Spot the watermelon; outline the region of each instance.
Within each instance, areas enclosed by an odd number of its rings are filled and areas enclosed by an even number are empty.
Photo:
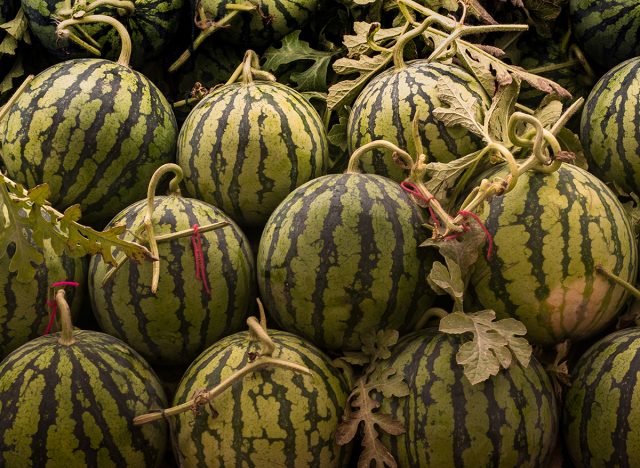
[[[311,370],[312,375],[304,375],[285,368],[274,368],[251,373],[225,390],[211,401],[215,413],[205,405],[196,412],[188,411],[175,417],[175,430],[177,442],[177,458],[180,466],[189,467],[201,466],[214,467],[239,466],[340,467],[348,463],[349,448],[338,446],[333,439],[349,393],[347,382],[341,373],[322,352],[304,340],[287,332],[268,331],[276,347],[271,357],[304,366]],[[174,399],[174,406],[193,398],[196,391],[210,389],[250,362],[260,348],[248,332],[241,332],[220,340],[199,356],[183,376]]]
[[[638,108],[640,104],[640,56],[622,63],[605,74],[597,83],[587,99],[582,115],[580,129],[581,139],[589,165],[590,170],[608,183],[615,183],[624,190],[640,193],[640,128],[636,123]]]
[[[456,354],[463,341],[459,337],[440,333],[435,329],[426,329],[404,337],[394,348],[390,359],[383,362],[376,372],[383,372],[391,366],[402,376],[409,387],[409,396],[389,399],[382,398],[380,412],[390,415],[404,426],[406,433],[393,437],[385,436],[381,439],[401,467],[414,467],[537,466],[546,466],[554,449],[559,425],[557,403],[549,380],[542,366],[534,358],[526,368],[516,362],[490,379],[473,386],[464,375],[462,366],[456,364]]]
[[[582,355],[572,370],[572,383],[566,395],[564,406],[563,432],[567,450],[576,467],[603,467],[620,466],[631,467],[640,465],[640,438],[638,431],[640,424],[640,385],[638,385],[638,375],[640,371],[640,328],[635,327],[613,333],[595,343],[586,353]]]
[[[116,338],[99,332],[74,330],[63,306],[59,308],[64,322],[62,332],[38,338],[25,344],[6,357],[0,365],[0,466],[15,467],[29,466],[44,467],[109,466],[159,466],[166,444],[167,434],[165,422],[154,426],[141,428],[133,426],[133,418],[137,414],[166,406],[166,398],[159,381],[149,365],[134,351]]]
[[[348,122],[348,148],[350,153],[368,142],[382,139],[392,143],[416,157],[416,148],[413,140],[412,123],[417,113],[419,117],[420,136],[428,161],[447,162],[483,148],[483,140],[460,126],[448,127],[433,115],[433,110],[443,105],[438,96],[438,80],[445,80],[461,98],[477,106],[476,118],[481,120],[483,108],[488,108],[489,99],[479,82],[465,70],[456,65],[417,60],[400,67],[394,67],[378,75],[365,86],[354,103]],[[377,148],[359,162],[361,170],[389,177],[397,181],[405,180],[407,174],[393,162],[390,151]]]
[[[303,28],[316,12],[319,2],[318,0],[264,0],[254,4],[258,7],[258,11],[242,12],[230,21],[229,26],[217,32],[215,40],[226,42],[239,46],[245,49],[259,49],[271,44],[293,31]],[[219,21],[228,14],[227,5],[237,3],[231,0],[202,0],[197,3],[198,7],[203,9],[209,21]]]
[[[27,280],[18,277],[17,273],[10,271],[10,264],[16,248],[11,244],[8,254],[0,258],[0,289],[4,292],[0,296],[0,352],[0,360],[26,342],[43,334],[48,323],[51,310],[47,305],[50,295],[50,287],[52,283],[63,281],[72,281],[80,283],[80,288],[68,288],[68,299],[74,315],[78,313],[81,307],[84,294],[84,287],[86,280],[86,264],[82,259],[72,258],[65,254],[59,255],[54,251],[49,240],[44,240],[44,248],[35,247],[43,256],[43,262],[35,267],[35,275]]]
[[[630,58],[640,55],[640,3],[636,0],[570,0],[570,16],[573,33],[579,46],[595,62],[606,69],[613,67]]]
[[[51,189],[50,203],[61,210],[79,202],[84,214],[81,222],[101,227],[123,207],[136,201],[144,196],[147,182],[156,168],[174,158],[177,135],[177,125],[170,105],[157,88],[144,76],[119,63],[98,59],[77,59],[54,65],[36,76],[0,123],[0,143],[2,159],[11,178],[31,188],[46,181]]]
[[[135,10],[130,14],[107,5],[101,6],[90,12],[92,14],[110,15],[125,25],[131,36],[133,44],[132,55],[132,63],[137,66],[162,53],[166,50],[176,33],[184,4],[184,0],[131,0]],[[61,38],[56,34],[56,22],[54,18],[60,10],[68,8],[70,2],[66,0],[21,0],[31,30],[42,45],[51,53],[61,59],[87,57],[92,55],[69,40]],[[102,57],[115,60],[121,48],[121,41],[117,32],[109,25],[102,23],[81,25],[82,29],[100,45]],[[80,38],[84,39],[81,34],[77,34]]]
[[[255,301],[255,267],[248,241],[240,229],[220,210],[204,202],[182,197],[174,191],[166,196],[155,196],[152,224],[156,236],[190,229],[196,224],[201,227],[218,222],[229,222],[227,226],[200,234],[206,283],[199,280],[192,235],[158,243],[160,272],[157,293],[152,291],[152,263],[126,262],[107,282],[104,277],[111,268],[100,256],[93,256],[89,270],[89,289],[93,311],[102,330],[125,341],[153,364],[170,365],[188,364],[207,347],[219,339],[241,329]],[[128,229],[121,237],[126,240],[135,241],[134,233],[144,225],[147,201],[143,200],[130,206],[117,215],[108,226],[124,223]]]
[[[270,315],[284,329],[300,335],[323,349],[338,350],[357,350],[361,348],[361,335],[371,330],[386,328],[408,330],[429,304],[432,297],[425,280],[432,261],[430,250],[417,248],[428,235],[422,228],[423,220],[420,210],[398,184],[379,175],[347,173],[320,177],[296,189],[276,209],[267,223],[260,242],[257,264],[260,294]]]
[[[267,81],[251,81],[223,86],[205,97],[188,116],[178,136],[178,164],[184,169],[187,194],[208,202],[220,208],[243,227],[260,227],[265,224],[270,214],[291,191],[311,179],[325,174],[328,161],[328,144],[322,120],[311,104],[298,92],[279,83]]]
[[[536,344],[549,345],[569,339],[575,341],[588,338],[601,330],[613,320],[628,296],[627,291],[596,272],[598,264],[627,281],[635,281],[638,260],[637,243],[629,218],[618,200],[608,187],[593,175],[573,165],[563,164],[557,171],[550,174],[529,171],[520,176],[514,189],[504,195],[493,197],[479,216],[493,238],[494,249],[490,260],[482,256],[474,269],[470,283],[472,292],[484,308],[495,310],[499,318],[513,317],[524,323],[528,331],[528,338]],[[485,177],[506,176],[506,167],[496,169]]]

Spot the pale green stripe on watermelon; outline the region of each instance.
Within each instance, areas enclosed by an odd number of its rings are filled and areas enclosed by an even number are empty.
[[[565,398],[563,428],[567,448],[576,466],[606,467],[615,466],[624,466],[631,467],[640,465],[640,387],[638,380],[640,369],[640,329],[632,328],[611,334],[593,345],[580,359],[572,371],[572,384]]]
[[[84,214],[83,221],[87,223],[104,223],[124,207],[144,197],[148,181],[157,167],[174,159],[177,134],[177,125],[169,104],[156,87],[142,75],[128,68],[105,60],[82,59],[64,62],[49,68],[37,76],[19,98],[2,123],[2,157],[10,176],[30,188],[47,181],[51,189],[50,200],[55,207],[62,209],[79,202]]]
[[[0,360],[18,347],[30,340],[42,335],[49,320],[51,309],[46,305],[49,298],[51,283],[62,281],[76,281],[82,285],[78,288],[70,287],[66,289],[68,302],[74,315],[78,313],[82,304],[86,279],[86,264],[83,259],[71,258],[67,255],[57,256],[47,239],[45,243],[45,249],[41,250],[45,259],[43,264],[36,267],[35,276],[28,282],[18,281],[16,273],[9,272],[9,266],[12,255],[6,255],[0,259],[0,322]]]
[[[114,7],[98,7],[90,13],[95,14],[106,14],[122,22],[132,37],[132,64],[141,65],[147,60],[166,51],[178,28],[185,0],[132,0],[136,10],[130,15],[119,15]],[[72,57],[91,57],[90,53],[69,41],[56,36],[56,22],[54,18],[57,11],[68,7],[67,0],[22,0],[22,5],[29,21],[30,29],[49,52],[65,59]],[[121,44],[119,34],[111,25],[100,23],[82,25],[83,29],[101,45],[101,57],[116,60],[120,52]]]
[[[350,152],[371,141],[381,139],[392,142],[413,156],[417,157],[412,134],[412,122],[418,112],[420,135],[428,161],[447,162],[482,148],[482,140],[462,127],[448,127],[433,115],[434,109],[444,106],[438,97],[437,86],[438,80],[446,78],[463,98],[478,105],[477,117],[482,118],[481,109],[488,107],[489,99],[478,81],[463,69],[457,66],[417,60],[400,69],[392,68],[380,74],[366,86],[355,101],[348,123],[348,146]],[[364,171],[390,177],[400,182],[408,175],[393,162],[389,151],[380,149],[367,154],[361,159],[360,168]]]
[[[181,130],[178,141],[178,162],[183,169],[188,193],[221,208],[242,226],[262,226],[280,202],[298,186],[325,173],[328,159],[328,145],[322,121],[316,111],[302,95],[282,84],[256,81],[247,85],[239,83],[223,87],[203,99],[190,114]]]
[[[160,279],[157,294],[151,293],[152,262],[139,263],[128,262],[103,286],[102,279],[109,268],[100,257],[94,257],[90,266],[89,279],[92,307],[101,328],[126,342],[154,364],[187,364],[207,347],[219,339],[244,327],[246,317],[255,305],[255,268],[248,240],[236,225],[231,225],[201,234],[204,262],[212,295],[207,294],[201,281],[197,279],[191,236],[159,243]],[[161,235],[189,229],[196,223],[200,226],[231,220],[216,208],[197,200],[174,196],[156,196],[153,222],[155,235]],[[112,224],[123,222],[130,230],[143,225],[146,212],[146,200],[135,204],[113,219]],[[129,240],[135,239],[128,231],[122,238]]]
[[[471,385],[464,375],[463,367],[456,363],[456,354],[464,340],[430,329],[407,335],[394,349],[391,357],[379,371],[393,367],[403,376],[410,389],[409,397],[382,399],[381,412],[387,412],[404,425],[406,432],[398,437],[382,437],[401,467],[422,466],[441,467],[509,466],[513,467],[546,466],[554,447],[558,431],[558,410],[552,387],[542,367],[534,358],[527,369],[516,363],[481,384]]]
[[[294,335],[282,331],[268,330],[275,345],[274,358],[305,366],[311,370],[312,375],[303,375],[287,369],[276,368],[248,375],[219,395],[213,403],[217,416],[212,416],[211,410],[205,406],[197,414],[186,412],[176,417],[176,429],[181,461],[185,467],[198,466],[236,466],[339,467],[347,465],[350,449],[338,446],[334,438],[350,390],[343,375],[320,350]],[[248,364],[253,352],[259,352],[260,348],[246,331],[222,339],[199,356],[185,374],[174,397],[174,405],[191,399],[195,390],[212,388],[240,368]]]
[[[162,423],[140,427],[133,426],[133,417],[155,408],[165,408],[167,402],[163,391],[151,368],[134,352],[118,340],[106,334],[95,332],[75,331],[76,343],[70,346],[59,345],[57,334],[33,340],[9,355],[0,365],[0,465],[4,466],[63,467],[88,466],[154,466],[162,457],[166,442],[166,425]]]
[[[258,255],[258,280],[261,294],[267,310],[283,328],[297,333],[323,348],[336,349],[360,349],[361,335],[372,329],[394,328],[405,329],[423,312],[430,298],[425,279],[431,260],[430,252],[418,247],[426,235],[422,228],[423,220],[417,207],[396,183],[380,176],[364,174],[326,175],[309,182],[288,196],[273,214],[263,232]]]
[[[593,335],[611,322],[628,296],[625,289],[595,271],[599,265],[628,281],[635,281],[638,261],[637,243],[627,215],[617,198],[598,178],[575,166],[564,163],[558,171],[548,175],[532,172],[528,172],[519,177],[516,187],[505,195],[493,197],[480,215],[494,241],[494,253],[489,261],[482,256],[475,268],[471,283],[472,288],[483,307],[494,309],[500,317],[512,316],[526,324],[529,338],[540,344],[548,345],[568,339],[579,340]]]
[[[608,69],[627,59],[640,55],[640,3],[636,0],[570,0],[570,17],[572,25],[572,30],[577,43],[589,58]]]
[[[582,114],[581,125],[581,139],[589,165],[589,169],[606,182],[615,182],[625,190],[640,193],[640,113],[639,109],[640,93],[640,58],[636,58],[619,65],[602,77],[589,95]]]

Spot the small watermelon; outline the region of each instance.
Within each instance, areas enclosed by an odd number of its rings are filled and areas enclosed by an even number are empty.
[[[565,444],[575,467],[604,467],[621,466],[629,467],[640,466],[640,438],[638,431],[640,424],[640,385],[638,385],[638,375],[640,371],[640,328],[635,327],[610,334],[593,345],[580,358],[571,372],[572,380],[564,401],[563,429]]]
[[[585,53],[598,64],[605,68],[611,68],[628,59],[640,55],[640,3],[636,0],[570,0],[570,16],[573,32],[577,42]]]
[[[406,432],[395,437],[383,436],[383,441],[401,467],[464,467],[496,466],[526,467],[546,466],[556,442],[559,424],[557,403],[549,380],[543,368],[534,358],[526,368],[515,362],[507,369],[479,384],[471,385],[463,373],[463,368],[456,361],[456,354],[463,341],[458,337],[441,333],[434,329],[428,329],[406,336],[394,348],[391,356],[376,372],[383,372],[390,367],[395,368],[409,386],[409,396],[398,398],[382,398],[380,412],[390,415],[404,426]]]
[[[424,311],[432,298],[425,279],[432,262],[430,250],[418,248],[427,236],[422,227],[424,222],[420,210],[398,184],[384,177],[370,174],[347,173],[320,177],[296,189],[276,209],[267,223],[260,242],[257,264],[260,293],[268,312],[282,328],[302,336],[323,349],[340,350],[357,350],[361,348],[361,335],[373,329],[391,328],[406,331]]]
[[[361,92],[353,105],[348,124],[348,148],[350,153],[361,146],[373,140],[387,140],[414,156],[416,152],[412,131],[413,120],[418,114],[421,141],[428,161],[447,162],[480,149],[483,144],[480,138],[460,126],[448,127],[433,114],[434,109],[443,106],[438,96],[438,82],[444,79],[461,98],[477,106],[477,116],[480,120],[482,110],[488,107],[489,99],[481,85],[473,76],[457,65],[415,60],[400,67],[396,66],[376,76]],[[388,150],[377,149],[360,162],[360,168],[364,171],[386,176],[398,181],[404,180],[406,175],[402,169],[394,163]]]
[[[622,63],[605,74],[594,87],[585,104],[582,115],[580,129],[581,139],[591,171],[607,183],[614,183],[626,191],[640,193],[640,128],[636,123],[640,98],[640,57]]]
[[[106,280],[112,267],[104,262],[101,256],[93,256],[89,269],[89,289],[93,309],[101,329],[123,340],[139,352],[153,364],[170,365],[188,364],[207,347],[219,339],[241,329],[255,301],[255,270],[253,256],[247,239],[234,222],[218,209],[204,202],[180,196],[179,192],[175,191],[166,196],[155,196],[153,203],[152,224],[156,237],[221,222],[228,222],[226,226],[210,231],[159,242],[159,285],[155,293],[152,287],[152,263],[127,263]],[[147,199],[131,205],[116,216],[109,225],[124,224],[128,228],[121,237],[132,242],[136,239],[135,235],[144,225],[147,212]],[[201,249],[194,250],[193,241],[201,242]],[[202,257],[202,263],[196,257],[200,250]]]
[[[611,190],[593,175],[573,165],[563,163],[558,170],[550,174],[529,171],[520,176],[514,189],[506,194],[492,198],[479,215],[494,240],[493,255],[487,260],[483,255],[476,265],[470,282],[471,290],[484,308],[495,310],[499,318],[513,317],[524,323],[528,331],[528,338],[537,344],[550,345],[569,339],[575,341],[591,337],[610,323],[628,297],[627,291],[595,271],[598,264],[627,281],[635,281],[638,263],[637,242],[627,213]],[[499,167],[485,177],[504,176],[507,168]]]
[[[162,459],[167,439],[166,423],[142,428],[133,426],[133,418],[139,413],[166,407],[166,399],[160,383],[150,366],[134,351],[116,338],[99,332],[73,330],[68,310],[62,304],[59,308],[62,319],[62,332],[32,340],[14,351],[0,363],[0,466],[13,467],[32,466],[36,467],[125,466],[157,467]]]
[[[224,86],[207,95],[190,113],[181,129],[178,139],[178,163],[184,170],[188,194],[208,202],[220,208],[243,227],[262,227],[271,213],[290,192],[307,181],[326,173],[328,160],[328,144],[322,119],[310,103],[298,92],[277,82],[253,80],[249,82],[235,83]]]
[[[349,392],[346,380],[341,373],[321,351],[297,336],[281,331],[268,331],[276,348],[271,357],[307,367],[312,375],[304,375],[285,368],[266,369],[246,375],[211,401],[213,409],[203,406],[196,412],[188,411],[175,417],[175,427],[177,443],[177,458],[181,467],[224,467],[231,466],[344,467],[348,462],[350,448],[337,445],[334,438]],[[210,389],[253,360],[260,348],[249,332],[241,332],[220,340],[199,356],[182,378],[174,399],[174,406],[188,401],[199,391]]]

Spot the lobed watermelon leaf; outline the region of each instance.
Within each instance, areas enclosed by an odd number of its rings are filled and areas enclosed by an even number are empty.
[[[510,318],[495,321],[496,315],[493,310],[485,310],[467,315],[461,312],[454,312],[441,319],[439,329],[442,333],[457,334],[473,333],[473,340],[463,343],[456,356],[457,363],[463,366],[465,375],[472,385],[482,382],[497,374],[501,368],[508,368],[515,357],[520,364],[527,367],[531,358],[532,348],[525,338],[519,337],[527,333],[526,326],[517,320]]]
[[[4,30],[6,34],[0,43],[0,57],[2,54],[15,55],[19,42],[31,43],[28,28],[28,20],[21,6],[15,18],[12,20],[0,25],[0,29]]]

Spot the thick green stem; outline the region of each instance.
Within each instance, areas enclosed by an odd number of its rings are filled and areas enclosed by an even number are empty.
[[[146,231],[150,250],[153,256],[157,258],[152,265],[152,275],[151,292],[155,294],[158,288],[160,272],[159,254],[157,241],[154,232],[152,219],[154,210],[154,201],[156,188],[160,180],[166,173],[171,172],[175,174],[174,178],[170,181],[170,193],[175,194],[180,194],[179,185],[183,178],[183,171],[177,164],[169,163],[162,166],[155,171],[148,186],[147,195],[147,199],[146,214],[144,220],[144,224]]]
[[[173,73],[183,66],[197,48],[213,33],[229,24],[237,15],[243,12],[256,10],[256,6],[249,4],[241,4],[237,5],[227,5],[226,9],[231,11],[227,14],[218,22],[213,22],[211,26],[200,32],[197,38],[192,42],[192,47],[183,52],[183,53],[170,67],[168,71]]]
[[[75,339],[73,335],[73,326],[71,318],[71,314],[69,306],[65,298],[65,291],[61,289],[57,291],[55,296],[61,327],[61,332],[58,343],[64,346],[69,346],[75,344]]]
[[[393,48],[393,60],[394,66],[398,71],[406,66],[404,60],[404,51],[406,46],[410,41],[419,36],[432,24],[438,22],[437,18],[428,17],[417,27],[405,33],[399,37]]]
[[[124,15],[132,15],[135,11],[135,4],[129,0],[94,0],[85,5],[77,4],[70,8],[66,8],[58,10],[58,14],[65,17],[81,18],[86,14],[98,8],[110,6],[118,10],[124,11]]]
[[[124,25],[112,17],[105,15],[90,15],[79,19],[68,19],[59,23],[57,27],[57,33],[63,36],[67,36],[69,32],[68,29],[72,26],[99,22],[106,23],[114,27],[120,36],[122,49],[117,61],[121,65],[128,67],[130,61],[132,46],[130,35]]]
[[[596,265],[596,272],[606,277],[615,283],[621,286],[633,295],[636,299],[640,299],[640,291],[635,286],[604,268],[602,265]]]
[[[73,42],[86,50],[92,54],[97,56],[101,56],[101,51],[97,48],[83,40],[69,29],[66,34],[67,38]]]
[[[350,157],[346,173],[359,173],[358,166],[361,156],[366,152],[381,148],[389,150],[403,160],[406,166],[411,167],[415,163],[409,154],[392,143],[385,140],[375,140],[363,145],[355,150]]]
[[[375,42],[375,35],[381,28],[381,23],[377,22],[372,23],[369,31],[367,35],[367,44],[371,50],[382,53],[390,53],[394,50],[391,48],[386,48],[379,45]]]
[[[436,318],[441,319],[449,315],[447,311],[441,308],[437,307],[432,307],[425,312],[416,323],[414,330],[422,330],[431,319]]]

